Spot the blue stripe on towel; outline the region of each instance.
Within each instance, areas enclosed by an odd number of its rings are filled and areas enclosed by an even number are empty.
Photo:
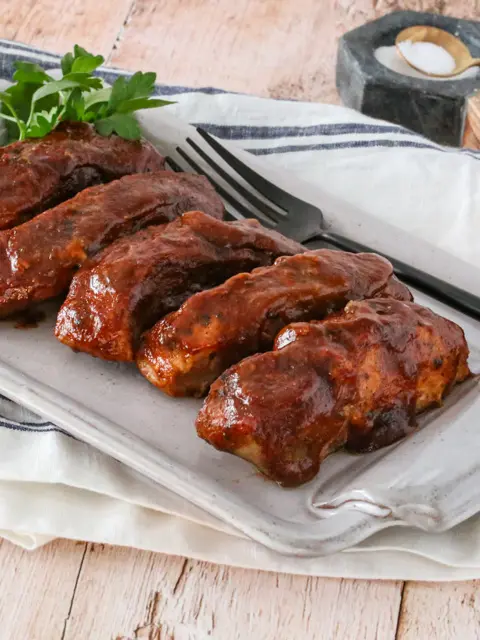
[[[24,422],[13,422],[0,419],[0,428],[4,428],[10,430],[24,432],[47,433],[53,432],[57,432],[67,436],[72,437],[71,435],[59,428],[54,426],[52,423],[47,423],[48,426],[38,428],[33,426],[32,427],[32,423]]]
[[[348,149],[369,148],[398,148],[427,149],[450,153],[456,153],[463,152],[475,159],[480,161],[480,155],[478,151],[445,147],[427,142],[420,142],[400,140],[379,139],[373,140],[355,140],[327,143],[290,145],[260,148],[251,148],[247,150],[254,155],[260,156],[284,153],[289,153],[307,151],[318,151]],[[419,135],[419,139],[422,139]]]
[[[203,128],[209,133],[221,139],[236,140],[254,140],[284,138],[292,137],[331,136],[351,134],[384,134],[389,133],[399,135],[416,135],[402,127],[394,125],[377,125],[366,123],[337,123],[302,126],[278,126],[220,125],[205,123],[193,123],[193,126]]]

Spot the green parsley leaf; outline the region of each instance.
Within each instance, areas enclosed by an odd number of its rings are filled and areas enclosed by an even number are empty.
[[[93,56],[87,50],[76,44],[75,46],[74,44],[74,55],[75,59],[80,57],[87,56]]]
[[[71,93],[66,103],[65,108],[62,114],[62,119],[66,120],[75,121],[81,121],[84,119],[85,109],[85,100],[81,88],[75,88]]]
[[[70,52],[66,53],[61,60],[61,65],[62,73],[64,76],[70,73],[72,69],[74,58],[73,54]]]
[[[52,130],[52,126],[50,121],[46,117],[41,114],[36,113],[34,123],[29,127],[27,131],[28,137],[33,138],[39,138],[43,137]]]
[[[21,61],[17,61],[13,64],[16,70],[13,76],[13,80],[18,83],[32,83],[40,85],[46,82],[53,80],[53,78],[44,71],[39,65]]]
[[[144,109],[155,108],[169,105],[174,103],[172,102],[160,99],[140,98],[134,98],[136,99],[127,100],[119,104],[117,108],[117,113],[130,113],[139,110]]]
[[[23,121],[26,121],[29,117],[31,101],[33,94],[39,85],[19,83],[11,86],[5,91],[5,97],[3,101],[1,111],[4,113],[10,113],[13,108],[18,118]],[[10,107],[7,109],[7,103]]]
[[[7,132],[9,141],[31,137],[41,137],[53,130],[61,120],[83,121],[94,124],[98,132],[104,135],[116,134],[127,139],[135,140],[141,137],[140,126],[133,114],[137,110],[164,106],[172,102],[151,97],[155,90],[156,73],[137,72],[131,78],[119,77],[110,88],[105,87],[102,79],[91,74],[104,62],[103,56],[92,54],[77,44],[72,51],[61,58],[62,79],[56,80],[37,64],[21,61],[15,62],[14,84],[0,95],[0,117]]]
[[[127,85],[128,94],[128,98],[141,97],[149,97],[153,92],[156,79],[156,73],[152,72],[148,72],[144,73],[140,72],[136,72],[130,79]]]
[[[87,73],[76,73],[72,72],[65,75],[61,80],[70,80],[78,83],[84,90],[88,90],[99,89],[103,88],[103,82],[100,78],[92,76]]]
[[[114,133],[128,140],[137,140],[141,138],[141,131],[139,123],[132,114],[122,114],[116,113],[101,120],[95,121],[95,129],[102,135],[107,136]]]
[[[73,80],[67,79],[60,79],[62,80],[54,81],[50,82],[37,89],[33,95],[32,99],[32,103],[51,95],[56,94],[64,90],[77,88],[83,86],[78,82]]]
[[[89,55],[79,57],[74,60],[71,71],[74,73],[91,73],[104,63],[104,59],[102,55],[94,56],[89,54]]]
[[[109,109],[112,113],[120,103],[128,98],[127,83],[124,77],[117,78],[112,86],[111,91],[110,98],[108,104]]]
[[[96,91],[90,92],[85,98],[85,106],[86,110],[100,103],[109,103],[110,97],[113,89],[109,88],[103,88]]]
[[[36,112],[30,125],[27,130],[27,137],[32,138],[39,138],[44,136],[54,128],[58,122],[58,119],[62,111],[62,107],[55,107],[49,111]]]

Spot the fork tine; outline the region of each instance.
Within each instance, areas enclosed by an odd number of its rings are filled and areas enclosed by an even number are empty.
[[[232,187],[239,193],[251,204],[271,219],[275,221],[280,222],[285,219],[285,214],[277,211],[271,207],[265,202],[259,198],[235,179],[231,174],[226,171],[212,158],[189,137],[186,141],[205,162]]]
[[[281,189],[250,168],[229,151],[202,128],[198,126],[197,131],[202,138],[215,150],[222,159],[240,175],[253,187],[260,193],[270,200],[275,204],[288,212],[293,208],[298,209],[299,205],[303,205],[307,204]]]
[[[222,159],[260,193],[279,206],[295,212],[295,220],[291,216],[286,218],[284,222],[279,224],[277,230],[302,242],[317,236],[321,236],[323,240],[334,242],[338,247],[348,251],[359,252],[372,252],[370,248],[333,233],[329,233],[322,229],[323,220],[321,211],[315,207],[287,193],[255,172],[237,158],[201,128],[196,129],[203,138],[218,154]],[[447,305],[457,309],[477,319],[480,319],[480,298],[451,284],[385,254],[379,253],[392,263],[395,273],[401,278]],[[297,237],[302,234],[302,238]]]
[[[192,168],[195,172],[204,176],[210,181],[220,196],[236,209],[240,215],[246,218],[256,218],[266,226],[273,228],[275,227],[275,222],[263,216],[259,216],[257,215],[238,201],[204,170],[181,148],[177,147],[177,152]]]
[[[166,163],[169,165],[172,170],[173,171],[178,173],[180,172],[184,172],[182,168],[169,156],[168,155],[165,159]]]
[[[180,165],[174,160],[170,157],[168,155],[165,159],[168,164],[174,172],[181,173],[185,173],[184,169],[182,169]],[[238,221],[239,219],[232,214],[229,210],[225,208],[225,212],[224,219],[227,221]]]
[[[236,217],[227,209],[225,209],[225,211],[224,220],[232,222],[238,222],[240,219]]]

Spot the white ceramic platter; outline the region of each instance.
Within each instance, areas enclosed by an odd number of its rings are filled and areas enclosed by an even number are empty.
[[[300,488],[286,490],[262,478],[247,462],[217,451],[196,437],[194,423],[201,401],[169,398],[150,385],[133,366],[108,363],[72,351],[55,340],[52,333],[56,310],[50,307],[47,318],[37,329],[19,330],[10,322],[0,323],[0,392],[53,422],[70,433],[116,458],[267,546],[282,553],[300,555],[326,555],[349,547],[385,527],[402,524],[440,532],[480,511],[480,439],[476,432],[480,427],[480,388],[475,379],[458,387],[445,406],[423,418],[424,427],[412,437],[378,452],[355,456],[340,452],[328,457],[315,480]],[[472,353],[470,364],[473,370],[480,371],[480,324],[418,294],[417,300],[459,323],[465,329]],[[147,126],[147,133],[163,150],[171,153],[174,144],[184,140],[185,127],[165,115],[162,135],[155,136]],[[353,227],[357,213],[341,210],[341,203],[336,203],[339,228],[349,221]],[[389,231],[377,225],[372,233],[378,246]],[[290,183],[299,196],[303,186],[285,174],[283,184]],[[252,164],[261,166],[257,158]]]

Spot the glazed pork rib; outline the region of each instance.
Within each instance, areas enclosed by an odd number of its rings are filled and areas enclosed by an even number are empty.
[[[468,349],[461,327],[416,304],[385,299],[350,302],[344,311],[321,322],[297,323],[288,326],[277,336],[274,351],[249,357],[227,371],[212,387],[197,420],[198,435],[217,448],[237,455],[250,461],[269,477],[285,486],[297,486],[310,480],[317,474],[321,462],[332,451],[343,445],[353,451],[370,451],[390,444],[412,431],[416,425],[416,414],[440,403],[455,383],[461,382],[469,376],[467,361]]]
[[[186,214],[170,224],[149,228],[114,243],[83,266],[73,279],[68,296],[59,313],[55,333],[58,339],[72,348],[104,359],[126,361],[133,360],[141,333],[166,314],[176,309],[191,295],[220,283],[232,275],[272,263],[279,255],[291,255],[305,250],[301,245],[261,226],[256,220],[237,222],[223,222],[197,210]]]
[[[276,333],[289,323],[299,320],[321,319],[326,315],[345,306],[348,301],[382,295],[411,300],[411,293],[394,277],[391,263],[374,254],[354,254],[324,249],[290,257],[279,258],[273,266],[254,270],[251,274],[237,275],[218,287],[198,294],[186,301],[178,311],[167,316],[146,333],[136,361],[141,371],[154,385],[171,395],[203,395],[214,380],[232,364],[251,354],[271,348]]]
[[[164,159],[149,143],[129,141],[116,136],[105,137],[97,134],[92,126],[85,123],[65,123],[60,124],[52,133],[40,139],[31,139],[13,143],[0,149],[0,230],[16,226],[38,214],[72,197],[89,186],[112,181],[125,175],[160,170],[164,168]]]
[[[194,175],[161,171],[153,173],[131,175],[105,185],[100,185],[87,189],[68,201],[11,230],[0,232],[0,318],[24,309],[31,304],[51,298],[67,289],[76,270],[90,257],[119,238],[135,232],[149,225],[169,222],[185,211],[200,209],[217,218],[222,218],[224,211],[222,202],[206,178]]]

